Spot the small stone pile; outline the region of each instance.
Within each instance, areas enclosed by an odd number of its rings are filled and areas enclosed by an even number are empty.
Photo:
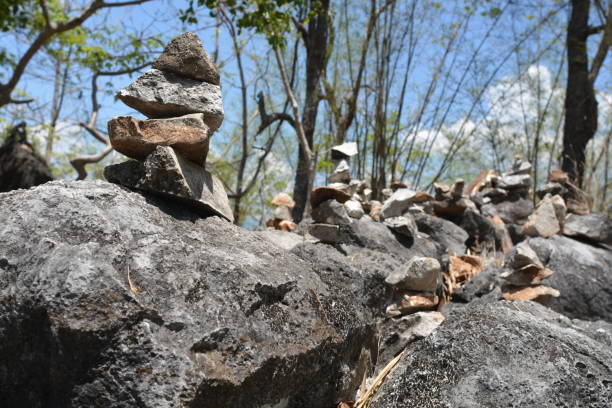
[[[506,257],[505,265],[508,270],[500,275],[504,280],[504,284],[501,289],[503,297],[507,300],[515,301],[519,301],[533,300],[546,305],[555,297],[559,296],[560,292],[548,286],[542,285],[542,281],[552,275],[553,271],[544,267],[535,252],[525,240],[514,247]]]
[[[266,223],[266,226],[279,230],[289,232],[295,231],[297,227],[292,218],[291,211],[294,208],[295,204],[294,200],[286,193],[279,193],[270,203],[275,206],[273,213],[273,218]]]
[[[173,39],[153,64],[153,68],[142,75],[136,81],[119,92],[116,96],[127,105],[144,114],[150,119],[142,120],[129,116],[116,117],[108,122],[109,139],[114,149],[135,160],[105,167],[104,174],[108,181],[137,189],[176,199],[208,215],[218,215],[233,222],[233,216],[224,187],[220,180],[205,169],[211,135],[221,126],[224,116],[218,69],[204,49],[199,38],[194,33],[185,33]]]
[[[440,299],[438,293],[442,283],[442,267],[437,259],[426,257],[413,257],[407,264],[400,267],[390,274],[385,281],[388,285],[392,286],[395,292],[395,296],[399,301],[388,306],[386,310],[387,317],[395,317],[421,310],[430,310],[437,307]]]

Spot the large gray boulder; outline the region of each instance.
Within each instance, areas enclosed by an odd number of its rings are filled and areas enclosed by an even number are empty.
[[[163,146],[157,146],[154,151],[143,162],[130,161],[108,166],[104,169],[104,175],[107,180],[127,187],[141,190],[169,197],[181,201],[195,209],[201,211],[207,215],[219,215],[230,221],[235,220],[222,182],[216,177],[201,167],[184,158],[171,147]]]
[[[3,406],[111,407],[329,407],[352,398],[375,356],[375,329],[365,320],[366,310],[352,298],[351,290],[324,282],[309,263],[218,217],[202,218],[183,205],[151,195],[135,193],[116,185],[100,181],[54,182],[28,190],[0,194],[0,400]]]
[[[161,71],[157,69],[151,69],[138,78],[135,82],[118,92],[117,97],[127,105],[135,109],[150,118],[165,118],[182,116],[194,113],[203,113],[205,122],[211,134],[221,125],[224,115],[220,86],[205,82],[180,76],[173,73]]]
[[[602,319],[612,323],[612,250],[604,248],[599,248],[558,234],[548,239],[538,238],[532,238],[528,240],[528,245],[535,251],[545,267],[555,272],[551,277],[547,279],[546,284],[560,291],[561,295],[550,303],[551,308],[570,317],[586,320],[595,320]]]
[[[584,215],[570,214],[565,221],[563,232],[565,235],[583,239],[597,243],[612,244],[612,219],[603,213],[592,213]]]
[[[454,310],[438,328],[425,339],[409,345],[402,359],[377,392],[371,405],[372,408],[421,407],[529,407],[547,408],[560,407],[609,407],[612,399],[610,385],[612,381],[612,350],[608,344],[599,340],[597,333],[534,302],[498,302],[473,304]],[[597,330],[606,330],[604,325]]]

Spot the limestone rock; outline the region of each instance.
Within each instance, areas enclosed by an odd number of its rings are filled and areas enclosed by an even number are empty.
[[[343,144],[333,147],[331,151],[332,153],[332,159],[342,159],[350,157],[355,155],[358,153],[357,144],[354,142],[348,142]]]
[[[328,183],[349,183],[351,180],[350,168],[346,160],[338,160],[332,173],[328,177]]]
[[[542,266],[542,263],[536,253],[531,247],[528,242],[524,241],[512,248],[512,249],[507,255],[505,259],[505,265],[509,267],[512,270],[517,270],[526,266],[533,264],[537,265]]]
[[[382,209],[382,215],[386,218],[401,216],[414,202],[414,198],[416,197],[416,192],[407,188],[401,188],[394,192],[384,203]]]
[[[322,279],[311,264],[251,233],[217,217],[203,218],[184,205],[149,194],[142,194],[102,181],[54,182],[35,188],[0,195],[0,367],[0,405],[10,407],[270,407],[274,406],[326,408],[353,397],[376,358],[377,333],[365,307],[355,297],[350,286]]]
[[[409,345],[402,359],[377,390],[370,404],[371,408],[424,407],[528,407],[532,408],[577,407],[605,407],[609,405],[611,391],[607,385],[612,381],[612,348],[597,336],[596,330],[588,329],[536,303],[524,302],[517,304],[502,302],[481,302],[453,310],[431,336]]]
[[[279,206],[283,206],[287,207],[291,209],[295,206],[295,202],[294,201],[288,194],[284,193],[278,193],[271,202],[272,205]]]
[[[176,37],[169,42],[160,56],[152,64],[153,68],[163,71],[169,71],[190,78],[211,83],[217,85],[221,84],[218,70],[211,58],[204,49],[200,39],[195,33],[187,32]]]
[[[531,178],[529,174],[518,174],[516,175],[510,175],[499,178],[498,183],[499,187],[507,190],[512,189],[527,187],[531,186]]]
[[[595,242],[607,244],[612,244],[612,220],[605,213],[589,213],[591,214],[584,215],[570,214],[568,218],[566,219],[563,231],[564,235],[581,238]]]
[[[530,174],[532,167],[531,163],[528,163],[530,162],[524,160],[518,159],[513,164],[511,168],[508,172],[504,173],[504,176],[521,175]]]
[[[504,201],[494,206],[498,214],[506,224],[522,224],[534,211],[533,201],[525,198],[519,198],[509,201]]]
[[[347,213],[349,217],[357,219],[361,218],[365,213],[360,202],[356,200],[349,200],[344,203],[344,205]]]
[[[280,230],[266,230],[262,231],[254,231],[253,234],[262,238],[278,247],[288,251],[290,251],[298,245],[304,242],[305,238],[298,234],[291,232],[287,232]]]
[[[321,187],[317,187],[312,190],[310,198],[311,206],[314,209],[321,203],[328,200],[333,199],[341,203],[348,201],[351,197],[349,194],[339,189],[328,186],[323,186]]]
[[[499,276],[510,284],[518,286],[525,286],[539,284],[545,279],[551,276],[554,272],[540,265],[534,264],[530,264],[516,270],[505,272]]]
[[[327,224],[323,223],[316,223],[309,226],[308,233],[314,237],[320,240],[321,242],[334,245],[344,242],[346,239],[345,235],[338,225]]]
[[[396,289],[401,290],[435,292],[439,285],[442,271],[440,263],[435,258],[421,257],[414,257],[405,265],[392,272],[385,280],[386,283],[392,286]]]
[[[545,195],[549,194],[554,195],[564,195],[568,191],[562,184],[554,182],[549,182],[539,187],[536,192],[539,198],[542,199]]]
[[[348,215],[344,205],[333,199],[331,199],[321,203],[316,207],[312,209],[312,219],[318,223],[338,225],[351,224],[351,219]]]
[[[369,214],[373,220],[378,222],[381,220],[382,214],[383,205],[380,201],[374,200],[373,199],[370,203],[370,209]]]
[[[465,243],[469,238],[468,233],[460,227],[450,221],[437,217],[422,213],[412,213],[419,231],[427,234],[435,241],[444,247],[445,251],[460,255],[465,253],[466,249]]]
[[[384,218],[384,224],[392,230],[397,233],[405,236],[411,238],[415,236],[418,231],[416,223],[412,215],[408,213],[404,214],[406,215],[396,217]]]
[[[560,232],[560,226],[555,205],[550,197],[545,197],[539,204],[534,213],[529,217],[522,230],[523,234],[534,237],[539,236],[547,238]]]
[[[108,122],[108,131],[111,144],[115,150],[131,158],[142,160],[155,150],[156,146],[171,146],[185,158],[201,165],[205,162],[209,147],[209,142],[211,134],[208,127],[204,122],[204,116],[201,112],[174,118],[141,120],[128,116],[121,116],[114,118]]]
[[[108,181],[129,187],[177,199],[197,209],[202,210],[206,213],[219,215],[230,221],[234,219],[225,190],[221,181],[202,167],[194,164],[184,158],[170,147],[159,146],[142,162],[130,161],[105,167],[104,176]]]
[[[399,316],[416,311],[434,309],[439,303],[439,296],[431,294],[424,294],[412,295],[403,295],[400,304],[393,304],[386,308],[386,312],[387,316]]]
[[[282,206],[277,206],[273,211],[273,215],[275,220],[287,220],[292,221],[291,212],[289,208],[290,207]]]
[[[150,118],[165,118],[181,116],[194,113],[204,113],[204,121],[209,128],[210,133],[214,132],[222,123],[224,115],[220,86],[188,78],[181,77],[175,74],[154,69],[150,69],[133,83],[120,91],[116,96],[127,105],[137,110]]]

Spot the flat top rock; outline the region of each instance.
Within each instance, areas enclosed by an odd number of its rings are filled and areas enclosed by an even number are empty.
[[[360,358],[367,362],[376,343],[374,327],[365,322],[361,305],[352,301],[352,292],[325,284],[308,263],[249,232],[216,217],[204,219],[181,206],[152,196],[135,193],[116,185],[100,181],[52,182],[32,189],[0,194],[0,368],[0,400],[7,406],[75,406],[156,407],[184,406],[221,408],[229,406],[253,408],[265,406],[328,407],[353,396],[364,374]]]
[[[204,49],[200,39],[195,33],[187,32],[174,38],[169,42],[160,56],[153,62],[152,67],[164,71],[169,71],[187,77],[219,85],[220,81],[219,73],[214,63],[208,54]]]
[[[357,144],[354,142],[348,142],[343,144],[332,147],[332,158],[341,158],[354,156],[358,153]]]
[[[150,118],[167,118],[181,116],[194,113],[203,113],[206,125],[210,128],[210,132],[214,132],[222,123],[224,115],[221,90],[218,85],[183,77],[170,72],[166,72],[156,69],[151,69],[143,74],[134,82],[118,92],[117,96],[121,101]]]
[[[312,190],[310,198],[312,208],[316,208],[319,204],[330,199],[334,199],[340,203],[343,203],[349,200],[351,197],[349,194],[341,190],[327,186],[320,186],[322,187],[317,187]]]

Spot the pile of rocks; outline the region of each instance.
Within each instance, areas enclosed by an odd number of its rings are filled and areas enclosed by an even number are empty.
[[[276,207],[273,211],[272,218],[266,224],[266,226],[279,230],[289,232],[295,231],[297,226],[293,221],[291,210],[294,208],[295,204],[294,200],[286,193],[279,193],[270,203]]]
[[[222,122],[224,116],[218,70],[204,49],[199,38],[194,33],[185,33],[173,39],[154,63],[152,69],[142,75],[133,83],[118,93],[117,97],[127,105],[142,113],[150,119],[142,120],[129,116],[121,116],[108,121],[109,140],[115,149],[134,160],[106,167],[104,173],[107,180],[127,187],[145,191],[179,200],[207,215],[218,215],[233,222],[233,216],[225,190],[221,181],[204,168],[211,138]]]
[[[518,301],[533,300],[545,305],[549,304],[553,297],[558,297],[560,292],[548,286],[542,285],[542,281],[550,277],[554,273],[549,269],[545,268],[535,252],[528,243],[524,241],[515,246],[506,257],[505,265],[508,270],[500,275],[504,282],[501,289],[503,297],[507,300]]]
[[[384,281],[394,289],[397,301],[388,306],[386,310],[387,317],[395,317],[414,312],[424,310],[431,310],[438,306],[439,302],[439,290],[442,285],[442,267],[437,259],[426,257],[413,257],[407,264],[400,267],[393,272]]]

